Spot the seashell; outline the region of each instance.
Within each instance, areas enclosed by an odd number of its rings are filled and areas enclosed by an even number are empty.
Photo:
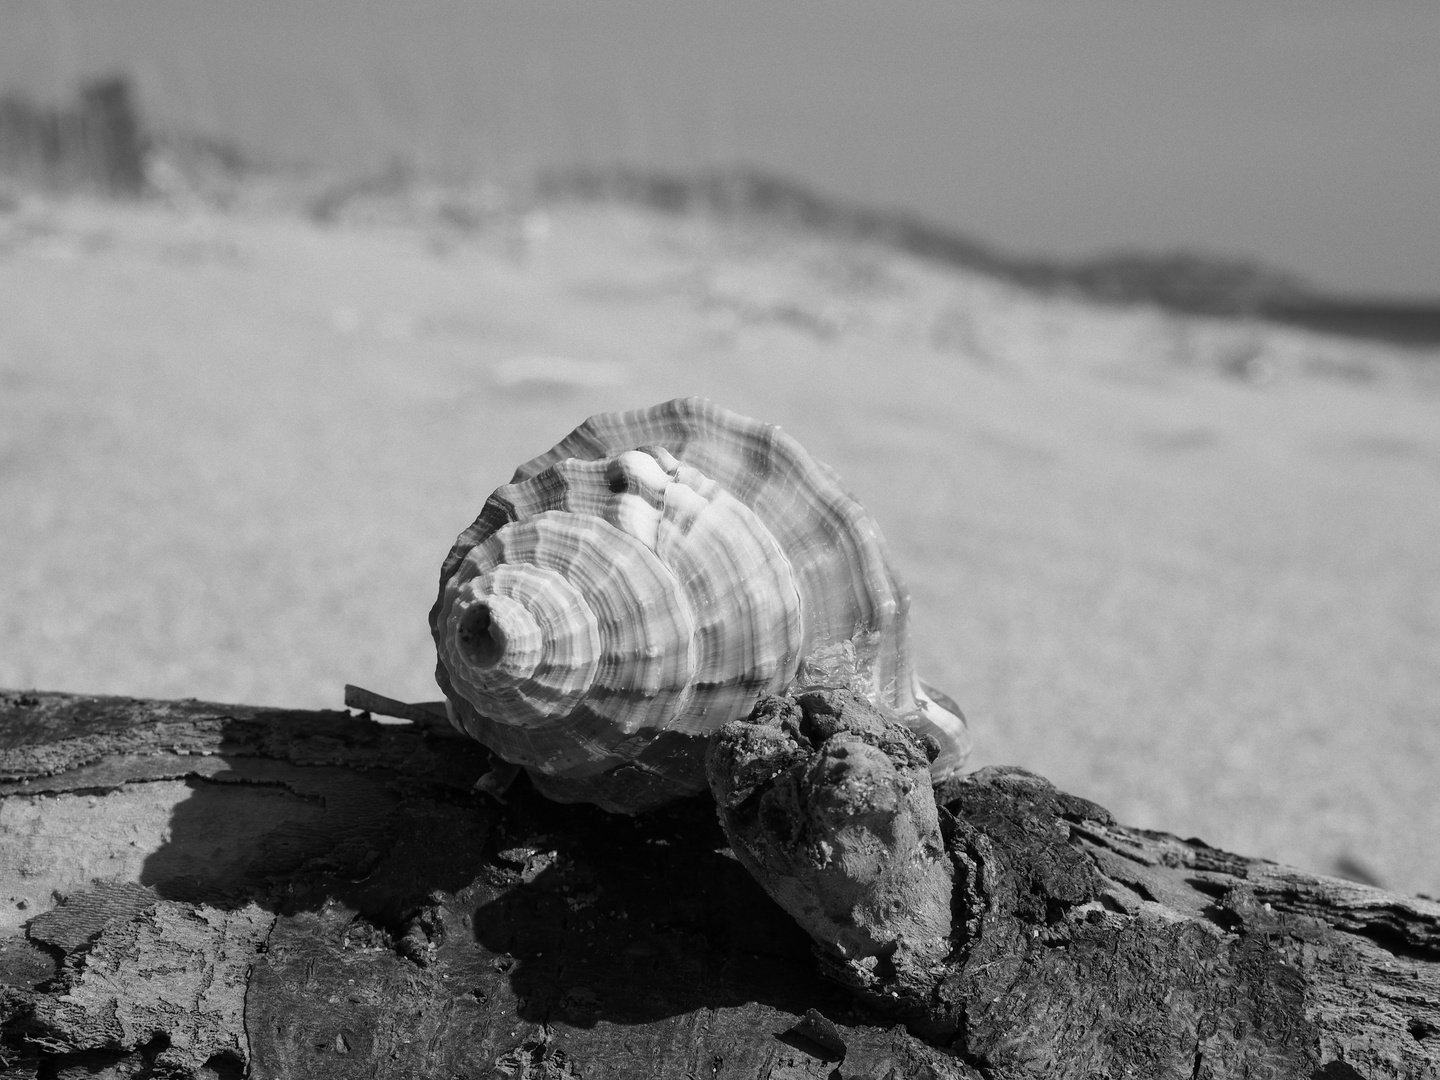
[[[446,558],[430,622],[438,653],[437,676],[453,724],[528,772],[542,792],[560,801],[585,801],[630,813],[706,789],[704,758],[708,737],[731,720],[749,715],[760,696],[808,685],[843,687],[890,711],[940,746],[931,771],[937,779],[959,770],[969,750],[964,719],[949,700],[922,687],[913,668],[907,620],[909,600],[877,525],[828,469],[779,428],[727,411],[703,399],[689,397],[644,409],[593,416],[548,452],[517,468],[511,483],[498,488]]]

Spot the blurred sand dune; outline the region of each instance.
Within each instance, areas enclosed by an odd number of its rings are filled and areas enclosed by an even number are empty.
[[[435,697],[426,621],[441,557],[496,484],[591,413],[696,393],[783,425],[840,473],[881,522],[913,591],[923,674],[964,705],[974,727],[978,763],[1021,763],[1137,822],[1322,870],[1369,873],[1395,888],[1440,893],[1440,356],[1251,324],[1037,298],[1010,285],[863,244],[605,206],[551,208],[543,230],[316,223],[296,215],[19,199],[0,219],[0,685],[338,708],[346,681],[414,701]]]

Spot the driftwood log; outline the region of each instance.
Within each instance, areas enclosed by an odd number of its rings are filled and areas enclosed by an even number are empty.
[[[822,976],[809,939],[766,894],[731,852],[710,798],[696,798],[632,820],[539,799],[522,779],[498,801],[474,785],[493,765],[485,750],[422,713],[399,725],[341,712],[298,712],[203,703],[0,692],[0,1078],[240,1077],[599,1078],[1224,1077],[1440,1077],[1440,905],[1217,850],[1197,841],[1129,828],[1024,770],[988,769],[938,791],[946,847],[955,860],[957,947],[924,1017],[854,993]]]

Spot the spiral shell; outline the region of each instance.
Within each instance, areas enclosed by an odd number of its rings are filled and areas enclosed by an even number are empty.
[[[964,720],[922,690],[911,660],[907,618],[909,599],[877,526],[830,471],[781,430],[692,397],[634,411],[594,415],[554,448],[518,468],[510,484],[498,488],[446,558],[430,622],[438,652],[437,679],[446,696],[452,723],[528,773],[544,793],[562,801],[591,801],[614,811],[635,812],[705,788],[704,755],[707,737],[728,721],[748,715],[760,697],[797,685],[843,686],[890,710],[941,747],[931,771],[938,777],[958,770],[969,750]]]

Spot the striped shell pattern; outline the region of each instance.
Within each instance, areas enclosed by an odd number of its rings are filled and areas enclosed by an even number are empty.
[[[760,696],[800,685],[844,685],[937,739],[942,751],[931,769],[938,777],[958,770],[969,749],[963,718],[924,692],[913,669],[907,625],[908,592],[894,570],[877,525],[828,470],[781,430],[692,397],[640,410],[593,416],[549,452],[519,467],[510,484],[498,488],[446,558],[430,623],[438,651],[437,675],[453,723],[511,763],[525,767],[541,791],[560,801],[589,801],[620,812],[635,812],[705,789],[704,754],[708,736],[730,720],[748,715]]]

